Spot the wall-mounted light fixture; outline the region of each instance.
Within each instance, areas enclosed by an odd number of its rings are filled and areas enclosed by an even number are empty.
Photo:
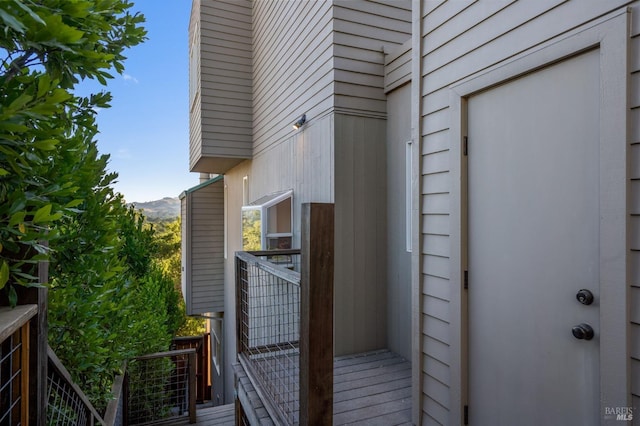
[[[298,129],[306,122],[306,114],[303,114],[293,125],[293,129],[297,130]]]

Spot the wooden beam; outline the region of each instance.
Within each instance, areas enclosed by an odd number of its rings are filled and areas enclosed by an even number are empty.
[[[334,204],[306,203],[302,205],[302,248],[300,319],[300,425],[331,425],[333,418],[333,355],[334,351],[333,332],[333,316],[334,291],[333,287],[334,269]]]

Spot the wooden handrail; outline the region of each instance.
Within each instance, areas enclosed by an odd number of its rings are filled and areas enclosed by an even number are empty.
[[[188,355],[191,353],[196,353],[196,348],[189,348],[185,349],[177,350],[161,352],[140,356],[133,358],[136,360],[147,360],[151,359],[167,357],[184,355]]]
[[[288,255],[301,255],[301,249],[281,249],[279,250],[273,250],[251,251],[246,252],[257,257],[269,256]]]
[[[14,308],[6,307],[0,307],[0,342],[4,342],[8,337],[12,335],[26,323],[37,314],[38,308],[37,304],[29,304],[27,305],[19,305]]]

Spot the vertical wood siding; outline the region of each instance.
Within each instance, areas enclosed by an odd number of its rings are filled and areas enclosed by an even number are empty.
[[[635,3],[632,8],[632,18],[630,48],[631,55],[630,60],[630,124],[630,191],[630,212],[631,252],[629,257],[630,267],[630,316],[631,328],[630,333],[631,343],[632,401],[635,408],[633,424],[640,424],[640,371],[640,3]]]
[[[386,104],[384,92],[384,52],[393,50],[411,38],[411,2],[406,0],[389,2],[354,0],[335,0],[333,10],[333,27],[335,90],[335,109],[376,115],[382,117],[386,116]]]
[[[183,221],[184,231],[183,235],[186,242],[182,248],[188,252],[183,258],[186,289],[185,295],[187,310],[187,314],[191,315],[224,311],[224,189],[222,179],[212,183],[206,184],[186,194],[183,200]]]
[[[421,113],[420,131],[421,143],[421,242],[422,336],[423,353],[422,368],[422,421],[426,424],[451,424],[453,410],[459,410],[451,403],[451,314],[449,307],[451,287],[460,283],[450,283],[450,192],[452,185],[449,169],[450,128],[451,124],[448,86],[467,77],[594,19],[629,2],[620,0],[607,2],[554,0],[520,1],[505,0],[486,2],[468,0],[452,1],[440,1],[422,0],[421,32],[422,44],[420,71],[421,85],[420,101]],[[640,393],[639,343],[638,322],[640,282],[640,267],[635,266],[640,259],[640,245],[636,244],[631,254],[632,268],[636,273],[632,291],[634,321],[633,326],[635,379],[634,396]],[[640,206],[640,183],[636,184],[632,177],[632,199]],[[638,42],[633,37],[634,55],[638,56]],[[639,143],[638,126],[635,125],[635,144]],[[633,91],[638,92],[636,71],[631,78],[636,81]],[[631,112],[638,122],[637,104]],[[640,169],[636,155],[635,170]],[[634,58],[636,69],[639,60]],[[640,209],[636,209],[635,214],[640,214]]]
[[[244,159],[252,157],[252,21],[251,2],[243,0],[233,1],[194,1],[190,31],[193,37],[198,37],[193,31],[199,32],[199,53],[200,65],[196,84],[199,89],[199,98],[191,108],[190,167],[192,171],[221,173]]]
[[[255,2],[253,12],[253,85],[253,106],[254,110],[253,133],[254,154],[258,154],[272,144],[290,137],[295,134],[290,125],[305,112],[309,120],[315,120],[331,108],[333,87],[332,74],[331,26],[331,3],[322,1],[303,2],[275,0]]]
[[[335,355],[349,354],[383,348],[387,346],[387,331],[386,327],[387,305],[386,265],[387,255],[386,230],[386,173],[385,144],[386,120],[341,114],[335,114],[335,224],[336,242],[335,265]]]

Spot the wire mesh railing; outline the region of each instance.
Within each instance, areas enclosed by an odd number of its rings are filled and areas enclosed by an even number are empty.
[[[269,400],[265,401],[277,412],[271,415],[289,424],[298,423],[300,405],[299,401],[300,385],[299,381],[300,369],[300,354],[299,350],[300,330],[300,250],[285,250],[264,252],[236,252],[238,355],[241,363]]]
[[[195,422],[196,396],[196,348],[159,353],[138,357],[129,362],[126,378],[126,399],[128,424],[133,425],[150,423],[172,418],[189,417],[191,421]]]
[[[99,424],[104,425],[104,421],[77,385],[73,382],[69,373],[57,357],[51,348],[48,348],[47,391],[47,425],[65,426],[68,425],[79,426]]]
[[[9,308],[4,308],[2,323],[2,328],[0,332],[0,425],[26,425],[28,421],[28,406],[29,352],[28,348],[29,334],[29,320],[36,313],[35,305],[31,307],[20,306],[9,312]]]
[[[196,350],[196,403],[201,404],[211,400],[211,385],[209,371],[209,362],[210,334],[206,333],[198,336],[184,336],[174,337],[169,350],[179,350],[192,348]]]

